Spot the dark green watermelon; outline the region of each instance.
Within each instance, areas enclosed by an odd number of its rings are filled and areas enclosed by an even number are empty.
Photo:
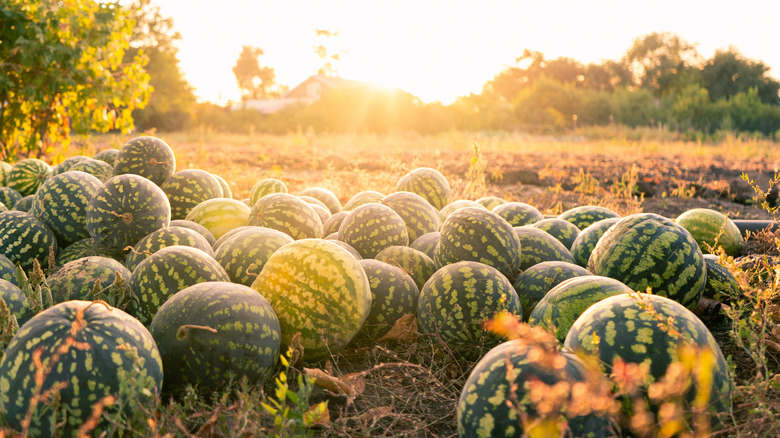
[[[159,399],[155,397],[160,391],[163,381],[163,366],[158,349],[150,333],[140,323],[125,312],[98,302],[70,301],[54,306],[36,315],[23,325],[6,350],[0,365],[0,411],[5,425],[19,434],[24,428],[25,418],[30,418],[29,436],[76,436],[79,429],[92,415],[96,403],[108,395],[117,397],[116,402],[106,407],[107,414],[116,413],[126,418],[139,414],[140,406],[153,412]],[[40,394],[55,392],[61,406],[56,426],[52,422],[54,417],[50,405],[35,401]],[[49,366],[40,386],[35,384],[36,360]],[[98,417],[92,434],[99,435],[112,425],[106,417]],[[131,375],[138,386],[132,390],[132,399],[126,398],[127,390],[121,390]]]
[[[69,171],[79,171],[87,173],[94,176],[103,183],[115,175],[113,166],[101,160],[87,158],[77,163],[70,167]]]
[[[95,256],[109,257],[124,264],[126,257],[124,253],[119,253],[115,251],[101,246],[93,238],[89,237],[72,243],[58,252],[56,260],[57,266],[61,266],[67,263],[84,257]]]
[[[114,176],[98,189],[90,202],[86,212],[86,225],[89,235],[101,246],[120,252],[128,246],[132,246],[145,236],[169,225],[171,213],[169,201],[162,190],[151,181],[141,176],[133,174]]]
[[[429,256],[432,260],[434,257],[435,249],[439,242],[442,234],[438,231],[427,233],[419,237],[410,243],[410,247],[418,250]]]
[[[228,233],[219,240],[223,241],[215,249],[214,257],[226,271],[232,282],[251,286],[268,259],[277,249],[295,240],[288,235],[280,231],[258,226],[251,226],[242,229],[226,238]]]
[[[33,316],[31,310],[25,305],[26,297],[21,289],[16,284],[4,279],[0,278],[0,297],[5,303],[10,312],[11,315],[15,317],[19,326],[23,325],[28,320]],[[4,327],[0,327],[0,332],[6,328]],[[0,353],[0,358],[3,356]]]
[[[399,179],[395,187],[395,191],[405,191],[415,193],[427,200],[435,209],[440,210],[449,203],[451,188],[445,176],[440,172],[435,169],[427,167],[421,167],[413,170]]]
[[[389,207],[397,213],[403,220],[406,224],[410,242],[427,233],[440,230],[441,222],[438,212],[430,203],[420,196],[414,193],[408,192],[395,192],[381,199],[381,203]]]
[[[389,332],[396,322],[406,314],[416,314],[419,290],[411,277],[399,268],[378,260],[370,259],[359,260],[367,276],[370,284],[372,300],[370,313],[364,322],[358,336],[370,339],[377,340]]]
[[[17,191],[22,197],[29,195],[34,194],[40,186],[52,173],[52,168],[42,160],[34,158],[26,158],[14,164],[9,175],[7,186]]]
[[[277,230],[289,235],[295,240],[307,238],[321,238],[323,229],[319,216],[309,204],[296,196],[286,193],[271,193],[260,198],[250,211],[248,225],[265,227]]]
[[[115,162],[116,157],[119,151],[118,149],[108,148],[110,149],[104,149],[96,153],[92,158],[98,160],[105,162],[113,167]]]
[[[323,236],[328,236],[334,233],[337,233],[340,226],[343,221],[349,213],[348,211],[340,211],[330,216],[323,224]]]
[[[430,277],[436,272],[437,268],[435,262],[427,255],[416,249],[406,246],[391,246],[380,251],[375,257],[375,259],[389,264],[398,267],[411,277],[420,290]]]
[[[566,220],[576,226],[579,230],[583,230],[594,223],[605,219],[622,217],[618,213],[605,207],[590,205],[586,205],[570,209],[562,213],[558,217],[558,219]]]
[[[76,155],[67,158],[52,168],[52,175],[57,175],[63,173],[67,171],[74,165],[82,161],[91,158],[84,155]]]
[[[597,222],[583,229],[572,244],[570,251],[576,262],[579,266],[586,267],[590,256],[598,241],[601,237],[609,228],[620,220],[620,218],[608,218]]]
[[[220,184],[216,178],[210,173],[199,169],[185,169],[175,173],[164,182],[160,187],[168,198],[171,208],[171,219],[176,220],[181,220],[185,218],[191,209],[200,203],[209,199],[222,197],[222,189]]]
[[[45,225],[28,213],[11,210],[0,213],[0,252],[4,255],[13,263],[19,263],[24,270],[32,269],[35,259],[39,262],[42,267],[48,266],[48,259],[51,251],[56,257],[58,249],[57,241],[52,231]]]
[[[79,171],[69,171],[53,176],[46,180],[34,196],[30,213],[50,228],[55,235],[60,245],[64,247],[78,240],[90,237],[87,228],[87,210],[92,199],[102,186],[101,182],[93,176]]]
[[[250,192],[250,198],[249,196],[250,203],[248,204],[250,207],[255,205],[259,199],[266,195],[274,193],[288,193],[288,189],[285,183],[280,180],[273,178],[266,178],[255,183]]]
[[[514,280],[513,285],[521,301],[524,313],[523,318],[526,322],[532,311],[536,305],[547,293],[551,289],[565,280],[575,277],[593,274],[581,267],[568,262],[554,261],[547,261],[534,265],[526,270]]]
[[[544,215],[536,208],[528,204],[520,202],[508,202],[495,207],[491,210],[506,220],[514,227],[529,225],[544,219]]]
[[[541,229],[560,241],[567,250],[569,249],[580,232],[580,229],[571,223],[565,220],[557,218],[548,218],[536,222],[527,226],[531,227]]]
[[[487,196],[477,199],[476,198],[476,202],[483,205],[487,209],[492,211],[496,206],[509,202],[497,196],[492,196]]]
[[[136,243],[128,254],[124,266],[132,272],[139,263],[144,260],[152,254],[163,248],[176,245],[193,247],[201,250],[213,257],[213,251],[211,246],[205,238],[197,232],[191,229],[180,227],[167,227],[155,231],[144,237]]]
[[[149,180],[158,186],[162,184],[165,180],[174,174],[176,166],[175,156],[173,151],[169,145],[161,139],[150,136],[142,136],[131,139],[120,148],[115,158],[114,165],[114,176],[129,174],[139,175]]]
[[[394,210],[383,204],[371,202],[360,206],[350,211],[349,215],[344,219],[339,228],[338,239],[349,244],[357,250],[363,258],[373,258],[382,250],[388,247],[396,245],[408,245],[409,239],[407,228],[403,220]]]
[[[50,289],[55,303],[71,300],[91,300],[96,281],[107,296],[128,293],[124,290],[110,290],[116,279],[116,275],[120,275],[128,284],[131,279],[131,272],[119,262],[111,258],[96,256],[90,256],[70,262],[56,269],[45,278]]]
[[[351,211],[362,205],[370,203],[378,203],[386,196],[379,192],[371,190],[366,190],[357,193],[351,198],[346,203],[343,208],[344,211]]]
[[[28,195],[23,197],[13,205],[11,209],[19,211],[29,212],[32,206],[33,200],[36,195]]]
[[[203,236],[208,242],[212,247],[216,243],[216,239],[212,233],[208,229],[202,225],[196,222],[184,219],[180,220],[171,220],[169,227],[182,227],[191,229],[197,232]]]
[[[19,285],[18,280],[16,274],[16,268],[13,262],[0,252],[0,278],[8,281],[18,286]]]
[[[529,226],[513,227],[520,242],[521,250],[521,256],[520,269],[523,271],[539,263],[547,261],[560,261],[570,263],[574,263],[574,259],[568,249],[557,239],[545,231]]]
[[[12,209],[14,205],[22,199],[22,195],[14,189],[9,187],[0,187],[0,201],[8,210]]]
[[[707,270],[707,282],[702,296],[729,304],[735,299],[739,299],[743,294],[743,290],[734,276],[729,270],[720,263],[717,256],[705,253],[704,257]]]
[[[473,200],[461,199],[452,202],[444,206],[439,212],[440,221],[444,222],[453,212],[458,210],[462,208],[475,208],[479,209],[488,210],[482,205]]]
[[[281,337],[279,320],[271,306],[264,297],[252,288],[234,283],[209,281],[182,289],[164,303],[154,317],[150,326],[150,330],[160,350],[166,377],[164,387],[168,393],[192,384],[202,395],[221,389],[234,379],[247,378],[251,384],[261,385],[273,375],[279,355]]]

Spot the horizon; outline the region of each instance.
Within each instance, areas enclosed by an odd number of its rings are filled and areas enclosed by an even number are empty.
[[[251,45],[265,50],[259,65],[273,68],[278,83],[292,88],[316,72],[322,62],[314,54],[314,47],[322,42],[333,52],[344,52],[335,66],[338,76],[401,89],[428,103],[436,101],[446,104],[471,93],[480,94],[484,84],[506,68],[516,65],[514,61],[526,49],[542,52],[546,59],[568,57],[584,64],[621,59],[636,38],[654,32],[671,32],[695,46],[703,59],[709,59],[717,51],[733,47],[746,58],[765,63],[773,79],[779,77],[780,55],[772,46],[778,35],[773,29],[773,21],[780,11],[780,5],[748,1],[736,10],[723,0],[708,4],[703,13],[701,3],[661,1],[638,13],[635,8],[615,0],[598,0],[584,4],[572,0],[540,4],[525,2],[489,1],[479,4],[453,4],[437,0],[424,3],[410,1],[369,3],[347,0],[326,3],[301,0],[280,3],[271,1],[231,0],[220,9],[202,0],[156,0],[163,15],[173,17],[175,30],[183,37],[177,44],[181,69],[199,100],[221,104],[240,101],[240,94],[232,70],[243,45]],[[316,38],[314,28],[338,32],[338,36],[328,39]],[[516,26],[518,16],[552,17],[548,20],[520,20],[524,26]]]

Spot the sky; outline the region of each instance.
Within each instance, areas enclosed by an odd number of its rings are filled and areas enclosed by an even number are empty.
[[[747,58],[763,61],[774,78],[780,78],[780,29],[776,21],[780,13],[780,2],[763,0],[722,1],[612,0],[450,0],[334,1],[295,0],[155,0],[164,15],[172,17],[182,39],[178,42],[180,66],[199,100],[223,104],[241,99],[232,70],[244,44],[264,49],[260,64],[275,69],[277,83],[293,87],[318,70],[322,63],[314,53],[314,47],[324,43],[333,53],[341,51],[341,60],[333,65],[341,77],[400,88],[427,102],[438,101],[448,105],[459,96],[481,92],[482,86],[505,68],[515,65],[515,60],[526,48],[542,52],[546,59],[569,57],[585,63],[621,58],[635,39],[652,32],[671,32],[694,44],[705,59],[711,57],[717,50],[733,46]],[[339,33],[333,38],[316,37],[314,29],[325,29]]]

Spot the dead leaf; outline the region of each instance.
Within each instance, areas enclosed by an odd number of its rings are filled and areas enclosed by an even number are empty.
[[[314,384],[336,395],[343,395],[347,396],[347,405],[351,404],[355,397],[363,392],[365,388],[365,381],[363,380],[362,373],[354,373],[346,375],[340,377],[334,376],[323,370],[319,369],[304,368],[304,372],[308,378],[314,378]]]
[[[378,339],[378,342],[391,341],[397,341],[405,343],[412,343],[416,341],[419,335],[417,323],[415,314],[406,314],[397,320],[389,332]]]
[[[291,350],[290,356],[288,359],[290,365],[295,365],[303,356],[304,352],[304,348],[301,342],[301,333],[297,332],[291,338],[289,347]]]
[[[327,402],[321,402],[310,407],[304,414],[304,423],[307,427],[320,426],[326,426],[330,424],[330,419],[329,410]]]

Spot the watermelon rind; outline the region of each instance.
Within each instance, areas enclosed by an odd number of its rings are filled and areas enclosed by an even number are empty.
[[[151,136],[140,136],[132,139],[125,143],[119,150],[114,161],[114,175],[135,174],[146,178],[159,186],[168,178],[174,174],[176,166],[175,156],[173,150],[166,142],[159,138]]]

